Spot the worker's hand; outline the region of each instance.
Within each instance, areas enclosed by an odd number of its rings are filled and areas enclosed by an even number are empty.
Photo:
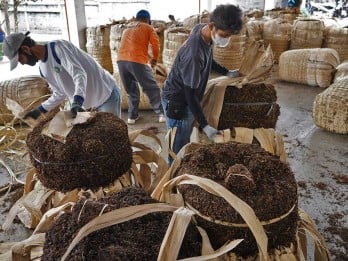
[[[204,132],[208,137],[210,141],[214,141],[214,138],[215,136],[218,132],[218,130],[214,128],[209,125],[208,125],[204,127],[203,130]]]
[[[227,76],[231,78],[234,78],[239,77],[239,70],[237,69],[235,70],[229,70],[226,75]]]
[[[73,102],[71,106],[71,109],[70,110],[72,114],[72,117],[75,118],[77,114],[77,112],[82,112],[86,111],[82,108],[82,105],[77,102]]]
[[[150,62],[151,68],[154,68],[157,64],[157,60],[153,59],[151,59]]]
[[[41,111],[37,108],[34,109],[26,113],[23,118],[25,119],[29,118],[29,117],[34,119],[36,120],[41,115]]]

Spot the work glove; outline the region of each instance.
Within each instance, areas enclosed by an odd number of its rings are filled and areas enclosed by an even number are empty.
[[[226,75],[227,76],[231,78],[234,78],[239,77],[239,70],[237,69],[235,70],[229,70]]]
[[[23,118],[26,119],[30,117],[36,120],[41,115],[41,111],[37,108],[34,109],[26,113]]]
[[[214,128],[209,125],[208,125],[204,127],[203,130],[204,132],[208,137],[210,141],[214,141],[214,138],[215,136],[218,132],[218,130]]]
[[[71,111],[73,119],[74,118],[76,118],[77,114],[77,112],[82,112],[86,111],[82,108],[82,105],[77,102],[73,102],[71,106],[70,112]]]

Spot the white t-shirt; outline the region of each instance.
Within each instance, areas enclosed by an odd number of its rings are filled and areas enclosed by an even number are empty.
[[[102,68],[94,59],[94,58],[68,41],[62,40],[56,40],[54,46],[56,56],[60,60],[60,64],[58,63],[53,55],[50,43],[46,44],[46,56],[44,60],[40,62],[39,66],[41,75],[45,78],[53,92],[52,96],[49,99],[42,103],[43,108],[48,111],[54,108],[63,102],[67,97],[72,103],[74,95],[78,95],[84,98],[83,107],[87,109],[99,107],[101,105],[109,98],[112,91],[117,85],[116,82],[110,73]]]

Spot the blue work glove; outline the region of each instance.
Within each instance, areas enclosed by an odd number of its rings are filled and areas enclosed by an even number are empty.
[[[75,118],[77,114],[77,112],[82,112],[86,111],[82,108],[82,104],[84,100],[81,96],[75,95],[74,98],[74,100],[71,106],[71,109],[70,110],[72,114],[72,117]]]
[[[239,70],[237,69],[235,70],[229,70],[226,74],[226,76],[231,77],[229,78],[234,78],[239,77]]]
[[[214,128],[209,125],[208,125],[204,127],[203,130],[204,132],[208,137],[210,141],[214,141],[214,138],[215,136],[218,132],[218,130]]]
[[[34,109],[26,113],[23,118],[25,119],[29,118],[29,117],[34,119],[36,120],[41,115],[41,111],[37,108]]]

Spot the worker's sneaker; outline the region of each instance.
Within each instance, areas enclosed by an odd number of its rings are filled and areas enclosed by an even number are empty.
[[[162,114],[160,114],[158,120],[159,123],[165,123],[166,121],[166,117]]]
[[[135,124],[135,123],[139,118],[139,116],[138,116],[134,119],[128,118],[127,123],[131,125]]]

